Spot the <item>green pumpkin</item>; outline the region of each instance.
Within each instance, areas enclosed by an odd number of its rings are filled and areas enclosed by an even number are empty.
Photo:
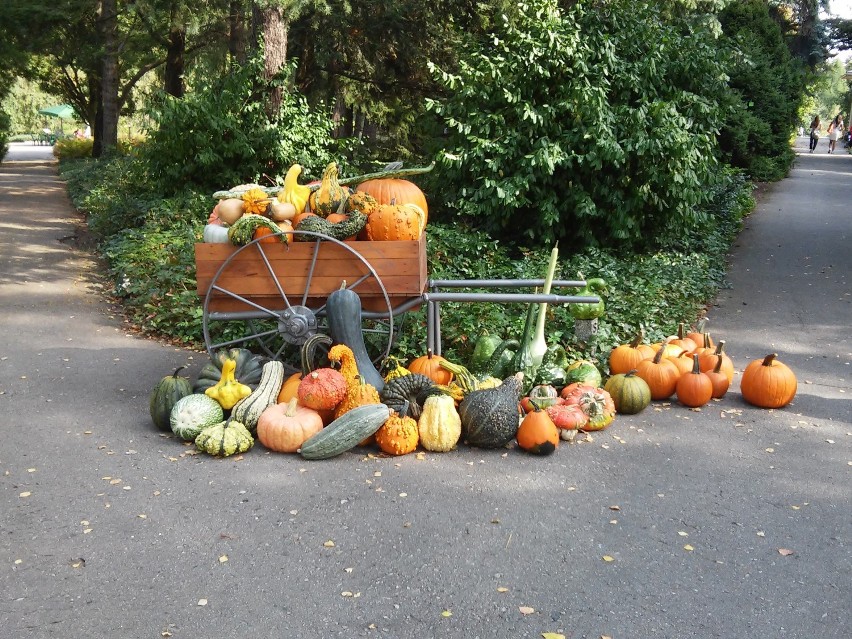
[[[170,414],[173,407],[178,400],[192,393],[192,386],[189,379],[177,375],[185,367],[181,365],[172,375],[164,377],[152,390],[149,400],[149,411],[154,425],[161,431],[171,432]]]
[[[651,403],[651,392],[647,382],[637,375],[635,369],[629,372],[615,375],[608,380],[604,388],[611,396],[618,412],[624,414],[638,414]]]
[[[595,364],[588,360],[579,360],[569,365],[566,370],[565,381],[565,386],[575,383],[579,383],[595,387],[600,387],[602,383],[602,376]]]

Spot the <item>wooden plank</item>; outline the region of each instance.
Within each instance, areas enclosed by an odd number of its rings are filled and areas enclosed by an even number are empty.
[[[305,292],[310,274],[310,298],[322,300],[345,280],[350,283],[369,273],[369,269],[351,252],[331,242],[313,243],[296,242],[289,245],[258,244],[242,251],[232,259],[217,281],[217,286],[231,292],[250,298],[268,297],[281,299],[280,285],[286,295],[300,299]],[[399,303],[423,293],[427,279],[426,266],[426,236],[415,242],[354,242],[350,244],[373,268],[390,296]],[[205,296],[223,263],[240,249],[227,244],[203,244],[195,244],[197,291],[200,296]],[[376,278],[369,277],[355,289],[364,300],[378,296],[383,302]],[[231,298],[225,305],[246,306]],[[261,249],[269,262],[269,267],[263,260]]]

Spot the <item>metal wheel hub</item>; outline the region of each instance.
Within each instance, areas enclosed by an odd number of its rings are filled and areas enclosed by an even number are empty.
[[[278,330],[282,337],[287,343],[295,345],[301,345],[312,335],[317,332],[317,318],[310,308],[303,306],[293,306],[279,314]]]

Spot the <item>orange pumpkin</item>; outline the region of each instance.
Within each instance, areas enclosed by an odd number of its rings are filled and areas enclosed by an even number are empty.
[[[270,244],[280,243],[279,239],[271,229],[266,227],[258,227],[253,234],[253,239],[259,239],[259,243],[272,243]]]
[[[645,359],[653,357],[655,353],[650,346],[642,343],[644,336],[641,330],[631,343],[618,345],[611,352],[609,356],[609,362],[610,374],[614,375],[628,372],[636,368],[639,362]]]
[[[369,241],[393,241],[418,240],[424,231],[426,224],[426,215],[422,208],[414,204],[398,204],[392,203],[378,206],[376,211],[369,216],[364,230]]]
[[[789,367],[777,360],[777,354],[772,353],[761,360],[755,360],[748,364],[743,373],[740,385],[743,399],[753,405],[764,408],[781,408],[791,402],[795,396],[797,389],[797,380],[795,375]]]
[[[674,357],[667,357],[678,369],[681,375],[685,374],[691,371],[693,366],[692,353],[683,350],[680,354]]]
[[[661,348],[655,355],[653,359],[643,360],[636,365],[636,374],[647,383],[650,389],[652,400],[665,400],[675,393],[677,382],[681,376],[679,370],[671,360],[663,357],[664,349]]]
[[[297,401],[294,397],[286,404],[273,404],[266,408],[260,416],[257,423],[257,432],[258,438],[263,445],[273,451],[285,453],[295,453],[306,440],[324,428],[323,420],[317,411],[297,405]]]
[[[559,430],[547,412],[536,406],[533,411],[527,414],[523,419],[518,429],[516,436],[519,447],[532,454],[545,456],[552,453],[556,450],[560,439]]]
[[[285,380],[277,397],[277,403],[288,403],[291,399],[296,398],[299,385],[302,377],[301,373],[294,373]]]
[[[427,354],[414,359],[407,367],[410,372],[420,374],[426,376],[437,384],[447,385],[453,380],[453,373],[441,366],[441,361],[448,361],[440,355],[434,355],[430,348]]]
[[[700,353],[700,366],[703,373],[713,369],[716,365],[718,357],[722,357],[721,371],[727,375],[729,383],[733,382],[734,374],[734,367],[731,359],[728,355],[724,353],[725,344],[725,340],[720,340],[715,350],[705,350]]]
[[[424,212],[424,226],[428,217],[428,207],[425,195],[416,184],[407,180],[395,178],[369,180],[364,182],[356,187],[356,192],[360,191],[371,195],[379,205],[392,203],[407,204],[415,204]]]
[[[694,352],[698,347],[699,345],[685,334],[684,329],[684,324],[679,322],[678,328],[677,337],[671,340],[671,345],[679,347],[684,351],[690,353]]]
[[[682,376],[677,380],[676,387],[676,394],[679,401],[683,404],[689,407],[696,408],[704,405],[708,403],[712,397],[713,385],[709,377],[700,370],[698,355],[693,354],[693,361],[694,363],[692,371]]]
[[[309,373],[301,379],[297,392],[299,403],[317,411],[334,409],[344,398],[347,390],[347,382],[341,373],[331,368],[319,368]]]
[[[713,388],[712,397],[717,399],[723,397],[727,392],[731,382],[726,373],[720,370],[724,360],[721,355],[717,357],[717,362],[713,369],[705,372],[705,373],[711,381]]]

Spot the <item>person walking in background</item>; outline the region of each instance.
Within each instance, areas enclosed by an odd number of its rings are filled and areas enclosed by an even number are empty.
[[[813,153],[816,148],[819,137],[820,127],[820,119],[817,114],[813,119],[810,126],[810,152]]]
[[[842,132],[843,126],[843,120],[841,114],[838,114],[829,125],[828,130],[829,148],[828,153],[832,153],[835,149],[837,140],[838,140]]]

